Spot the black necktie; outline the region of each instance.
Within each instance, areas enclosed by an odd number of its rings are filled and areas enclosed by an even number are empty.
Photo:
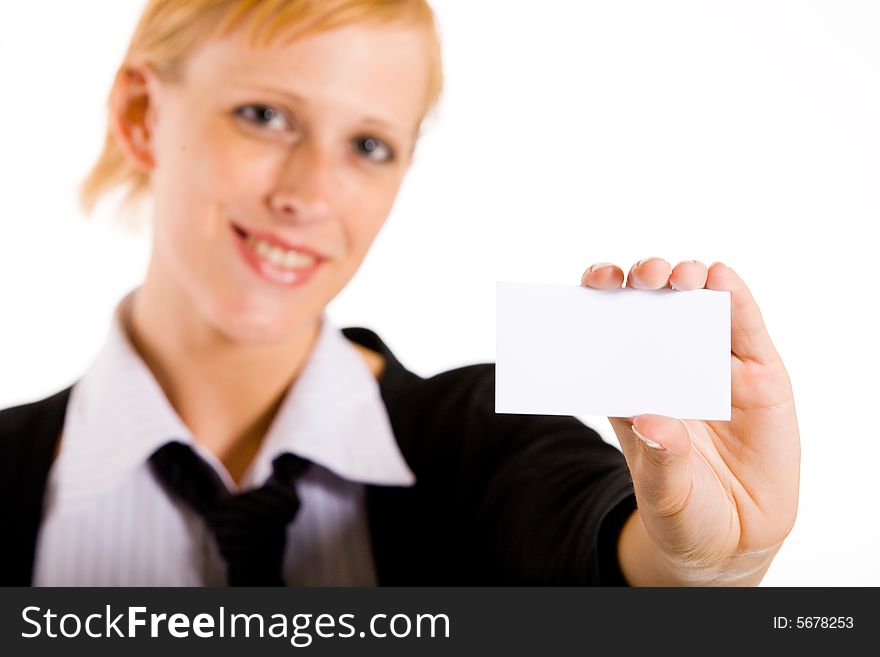
[[[273,462],[273,473],[262,487],[239,494],[230,493],[214,469],[185,444],[174,442],[165,445],[155,452],[150,459],[151,468],[159,481],[169,494],[176,495],[202,516],[216,539],[219,549],[227,564],[229,586],[283,586],[282,569],[287,526],[296,516],[300,503],[295,486],[296,479],[307,469],[310,461],[289,453],[281,454]]]

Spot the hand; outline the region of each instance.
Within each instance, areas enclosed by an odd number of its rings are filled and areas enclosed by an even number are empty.
[[[621,535],[620,561],[626,579],[670,583],[757,584],[794,523],[798,501],[800,448],[798,424],[789,376],[769,337],[760,312],[746,285],[733,270],[718,262],[708,267],[698,261],[684,261],[672,268],[662,259],[650,258],[633,265],[625,279],[627,288],[691,290],[701,288],[731,291],[731,421],[680,420],[658,415],[641,415],[630,418],[609,418],[632,474],[639,509]],[[585,286],[600,289],[619,288],[625,280],[621,268],[602,262],[587,269],[581,281]],[[624,534],[648,536],[650,549],[635,550],[640,556],[627,562]],[[656,553],[660,567],[646,573],[645,555]]]

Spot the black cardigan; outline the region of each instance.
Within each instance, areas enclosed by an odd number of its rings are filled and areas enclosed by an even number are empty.
[[[418,480],[413,487],[367,486],[366,504],[373,553],[379,585],[626,585],[615,557],[620,528],[636,507],[630,474],[621,453],[575,417],[501,414],[494,413],[494,363],[470,365],[423,378],[405,368],[375,333],[363,327],[342,328],[346,338],[384,355],[385,367],[378,382],[400,450]],[[4,530],[0,545],[0,585],[30,585],[47,478],[63,425],[70,387],[45,399],[0,411],[0,525]]]

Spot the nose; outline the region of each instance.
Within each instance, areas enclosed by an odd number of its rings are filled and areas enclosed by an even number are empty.
[[[269,204],[276,217],[282,221],[296,223],[310,223],[324,220],[330,215],[331,203],[335,185],[335,172],[330,156],[315,144],[301,143],[290,150],[281,165],[277,183],[270,194]]]

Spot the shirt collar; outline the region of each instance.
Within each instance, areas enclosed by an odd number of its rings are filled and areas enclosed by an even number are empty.
[[[292,452],[320,464],[343,478],[364,483],[384,485],[413,485],[416,479],[401,453],[377,381],[360,354],[324,314],[317,341],[297,380],[287,393],[267,433],[264,443],[245,479],[260,483],[271,473],[271,461],[281,453]]]
[[[258,485],[270,475],[272,460],[281,453],[292,452],[309,459],[348,480],[368,484],[410,486],[416,480],[400,451],[376,380],[359,353],[324,313],[316,342],[294,384],[288,390],[258,452],[243,480],[243,487]],[[64,491],[50,502],[70,510],[111,489],[162,445],[174,439],[189,444],[216,468],[231,488],[233,482],[213,454],[196,443],[191,432],[176,413],[150,371],[129,340],[122,323],[122,313],[133,293],[129,293],[117,306],[105,342],[89,369],[72,390],[59,454],[53,467],[57,491]]]

